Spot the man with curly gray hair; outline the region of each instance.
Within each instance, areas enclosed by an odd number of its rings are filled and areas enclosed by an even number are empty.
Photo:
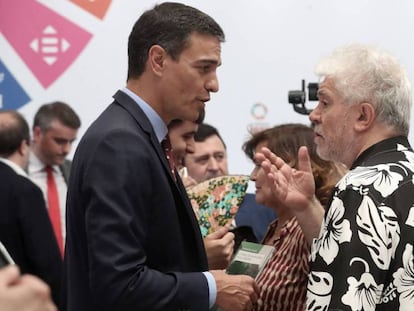
[[[280,158],[265,149],[257,156],[273,185],[274,196],[285,205],[291,206],[312,249],[307,296],[307,310],[411,310],[414,303],[414,186],[414,153],[407,139],[409,128],[412,99],[410,83],[404,70],[389,53],[370,46],[355,44],[339,48],[317,65],[316,72],[321,78],[318,94],[319,103],[309,116],[313,124],[318,154],[324,159],[342,162],[349,168],[349,172],[337,183],[326,212],[314,196],[315,187],[308,152],[304,146],[299,151],[299,169],[293,169]]]

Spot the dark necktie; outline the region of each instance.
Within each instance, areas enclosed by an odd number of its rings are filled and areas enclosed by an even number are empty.
[[[168,134],[161,143],[165,156],[167,159],[169,163],[170,169],[173,176],[174,180],[176,179],[175,170],[175,166],[174,159],[172,151],[171,143]]]
[[[55,181],[53,174],[53,168],[47,165],[45,169],[47,174],[47,189],[48,209],[49,215],[55,235],[62,257],[63,257],[63,243],[62,232],[61,219],[59,205],[59,199],[57,187]]]

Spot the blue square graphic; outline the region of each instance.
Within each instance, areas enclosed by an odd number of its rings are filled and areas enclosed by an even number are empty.
[[[31,99],[14,77],[4,64],[0,58],[0,110],[16,110],[28,103]]]

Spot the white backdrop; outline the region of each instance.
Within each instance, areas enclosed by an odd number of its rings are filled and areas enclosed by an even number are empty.
[[[330,52],[337,46],[353,42],[362,42],[378,45],[392,52],[406,68],[412,81],[414,77],[414,48],[412,32],[414,28],[414,2],[410,0],[351,0],[345,1],[323,0],[258,0],[254,1],[240,0],[224,0],[194,1],[190,0],[181,2],[197,7],[214,17],[224,29],[227,39],[222,48],[223,65],[219,70],[220,91],[212,96],[212,100],[207,105],[206,121],[219,129],[228,147],[230,173],[250,173],[252,165],[240,149],[248,134],[248,127],[263,127],[288,122],[308,123],[308,118],[295,112],[287,100],[288,90],[301,89],[301,78],[309,82],[317,82],[313,72],[314,65],[320,57]],[[93,35],[87,46],[69,68],[52,84],[46,89],[40,84],[9,44],[4,36],[0,35],[0,57],[33,99],[20,110],[31,124],[34,113],[41,104],[56,100],[67,102],[80,114],[83,123],[79,137],[83,134],[87,127],[110,102],[115,91],[125,85],[127,66],[127,38],[133,24],[143,11],[153,6],[157,2],[148,0],[134,1],[119,0],[113,1],[104,19],[100,20],[86,13],[69,1],[53,0],[41,0],[44,5],[73,21]],[[268,109],[264,119],[258,120],[253,117],[252,108],[257,102]],[[0,9],[0,18],[8,12]],[[0,0],[0,5],[12,0]],[[412,132],[409,140],[413,142]]]

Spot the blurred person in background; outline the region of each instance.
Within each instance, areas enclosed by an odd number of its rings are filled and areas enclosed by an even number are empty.
[[[227,156],[226,146],[218,130],[210,124],[202,123],[199,126],[197,131],[194,136],[195,143],[194,146],[194,152],[186,154],[184,164],[188,171],[189,176],[199,183],[212,178],[227,175],[229,174]],[[266,231],[268,226],[277,216],[274,211],[257,203],[255,199],[255,195],[250,193],[246,193],[245,197],[236,214],[234,223],[234,227],[246,226],[251,228],[257,241],[261,241]]]
[[[48,215],[42,192],[27,176],[25,171],[30,153],[30,133],[28,124],[21,114],[16,111],[0,111],[0,235],[0,240],[4,245],[15,262],[24,274],[28,273],[38,276],[50,286],[55,303],[59,305],[62,271],[62,260]]]
[[[35,114],[32,128],[33,138],[31,146],[32,151],[29,159],[28,172],[29,178],[40,187],[43,193],[61,253],[62,257],[64,252],[64,244],[66,233],[66,204],[67,186],[70,172],[71,162],[67,157],[71,150],[73,142],[76,140],[78,131],[81,125],[80,118],[70,106],[65,103],[59,101],[42,105]]]

